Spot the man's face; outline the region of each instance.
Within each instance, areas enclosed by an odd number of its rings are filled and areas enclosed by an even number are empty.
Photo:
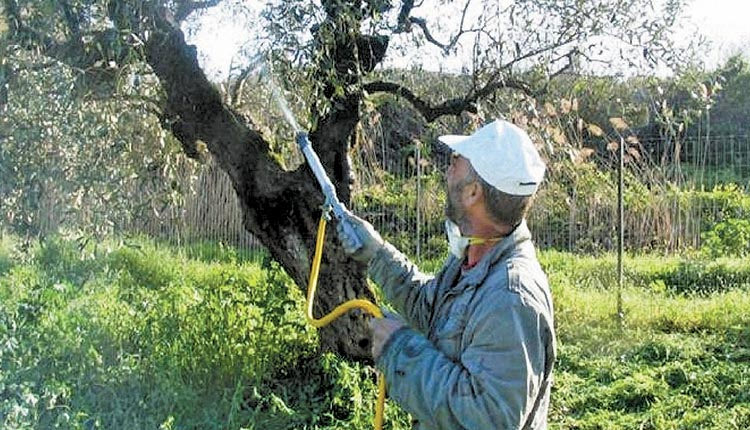
[[[470,174],[470,165],[467,159],[454,152],[446,177],[446,190],[447,198],[445,212],[447,218],[460,226],[463,222],[466,216],[466,211],[463,205],[461,197],[462,197],[463,189],[474,181]]]

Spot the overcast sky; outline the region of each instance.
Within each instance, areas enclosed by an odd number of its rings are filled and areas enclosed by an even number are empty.
[[[693,33],[696,27],[702,33],[713,43],[713,48],[705,57],[706,65],[711,68],[719,64],[731,54],[742,52],[750,58],[750,0],[694,0],[686,13],[695,26],[688,26],[683,32]],[[212,77],[226,77],[232,59],[240,48],[247,33],[247,24],[223,10],[219,6],[202,18],[200,28],[193,34],[187,36],[191,43],[196,44],[204,59],[204,68]]]
[[[709,38],[715,45],[712,55],[707,61],[709,65],[714,65],[733,53],[743,52],[750,57],[750,0],[695,0],[688,12],[693,22],[698,26],[699,30]]]

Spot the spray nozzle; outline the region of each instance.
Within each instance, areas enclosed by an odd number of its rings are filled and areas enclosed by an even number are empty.
[[[270,64],[267,60],[260,65],[259,76],[266,79],[271,88],[272,95],[283,114],[286,120],[296,133],[295,140],[318,182],[325,197],[323,209],[323,215],[328,221],[332,214],[344,225],[344,229],[351,231],[350,237],[357,237],[347,217],[347,211],[344,205],[338,200],[334,186],[325,171],[317,155],[313,149],[307,133],[300,127],[281,92],[280,88],[274,81]],[[361,246],[361,242],[352,248],[356,249]]]

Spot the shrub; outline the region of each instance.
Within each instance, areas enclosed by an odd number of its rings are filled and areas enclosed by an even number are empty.
[[[75,285],[80,286],[102,269],[101,261],[97,260],[98,254],[103,251],[95,244],[66,239],[60,236],[53,236],[39,243],[35,250],[33,258],[37,265],[50,279],[65,280]]]
[[[703,242],[701,248],[702,252],[708,257],[713,258],[727,256],[744,257],[750,254],[750,220],[746,219],[729,218],[713,226],[709,231],[703,233],[701,236]]]
[[[0,277],[5,273],[14,265],[12,257],[13,251],[15,245],[11,237],[5,234],[0,229]]]
[[[109,254],[108,263],[111,269],[120,274],[119,283],[122,287],[157,289],[166,288],[171,282],[182,282],[179,278],[181,272],[179,262],[164,249],[161,250],[146,244],[134,246],[123,246]]]
[[[666,269],[663,273],[659,274],[659,279],[663,280],[668,290],[682,294],[707,294],[724,291],[733,288],[745,287],[750,285],[750,265],[742,261],[725,260],[712,261],[706,260],[683,260],[675,267]]]

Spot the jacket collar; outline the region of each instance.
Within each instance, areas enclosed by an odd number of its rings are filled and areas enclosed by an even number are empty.
[[[498,261],[506,259],[524,242],[531,240],[531,234],[529,230],[525,218],[515,229],[501,240],[488,252],[480,259],[474,267],[465,272],[459,284],[474,285],[480,284],[487,276],[491,267]],[[451,263],[459,266],[463,263],[451,255],[452,260]]]

